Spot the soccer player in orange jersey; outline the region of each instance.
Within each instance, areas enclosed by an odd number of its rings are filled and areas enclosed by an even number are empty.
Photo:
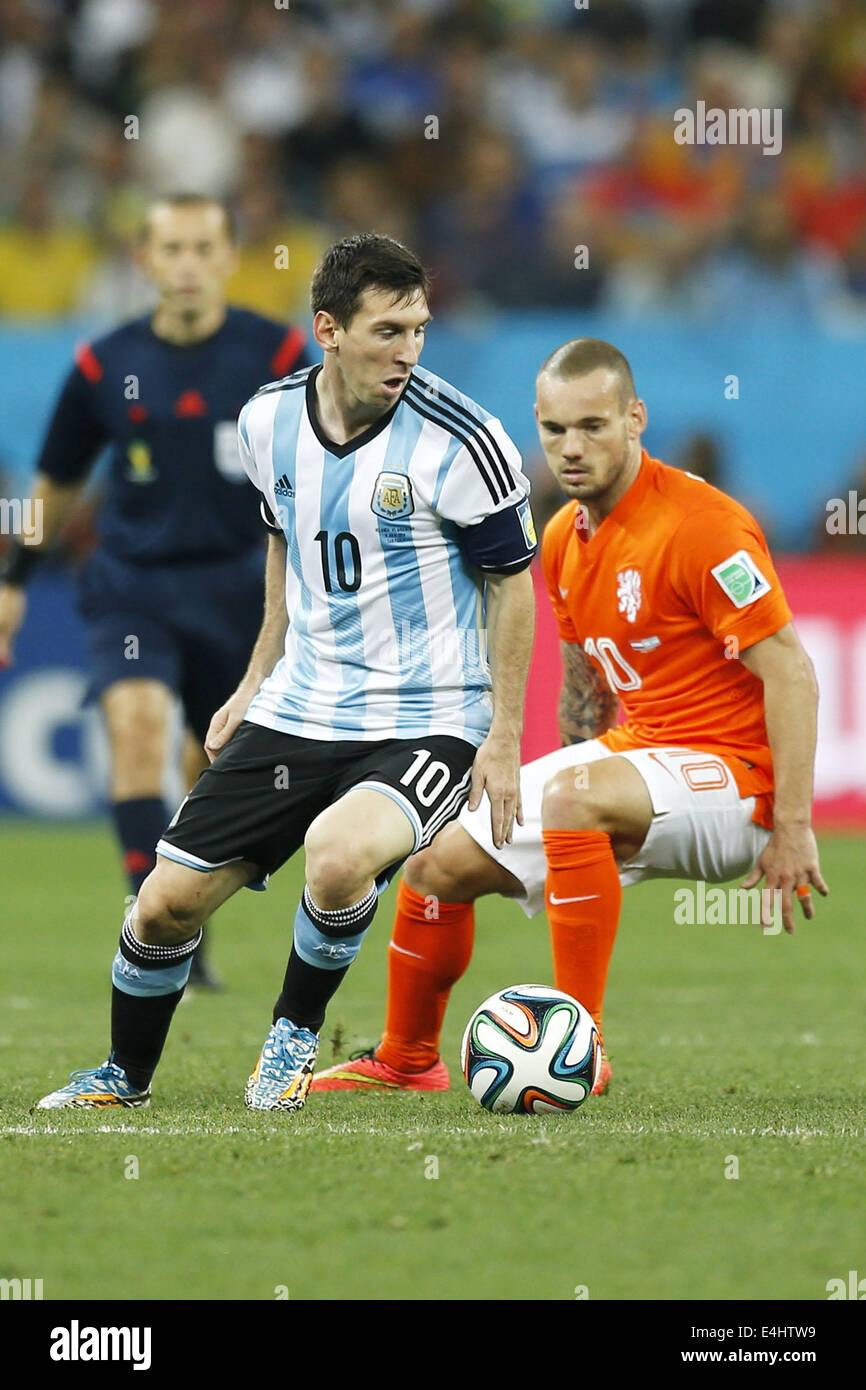
[[[446,1089],[449,1077],[437,1049],[449,991],[470,962],[474,899],[492,892],[516,898],[530,918],[546,907],[551,931],[555,984],[588,1006],[602,1032],[602,1003],[624,887],[654,876],[720,882],[745,875],[742,886],[777,890],[785,929],[792,933],[794,896],[808,919],[814,916],[810,888],[827,893],[810,824],[818,690],[811,663],[800,643],[761,529],[744,507],[704,481],[652,459],[640,444],[648,417],[624,355],[599,339],[578,339],[562,345],[544,362],[537,380],[536,420],[547,463],[570,500],[546,527],[542,549],[543,572],[559,627],[564,668],[558,717],[563,747],[521,768],[522,819],[501,849],[494,846],[484,806],[463,813],[405,867],[390,950],[388,1007],[384,1038],[374,1051],[319,1074],[312,1089]],[[607,1087],[611,1067],[605,1056],[596,1092]],[[616,725],[620,700],[627,719]]]

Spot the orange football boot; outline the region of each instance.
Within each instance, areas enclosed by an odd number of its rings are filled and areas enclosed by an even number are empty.
[[[378,1059],[373,1048],[350,1055],[350,1060],[319,1072],[313,1078],[310,1089],[314,1092],[351,1090],[380,1091],[414,1090],[419,1091],[443,1091],[449,1089],[450,1081],[449,1074],[443,1062],[439,1058],[428,1068],[420,1072],[410,1073],[400,1072]]]
[[[612,1078],[612,1069],[605,1050],[603,1044],[601,1046],[601,1064],[598,1078],[590,1093],[593,1096],[599,1096],[606,1092]]]

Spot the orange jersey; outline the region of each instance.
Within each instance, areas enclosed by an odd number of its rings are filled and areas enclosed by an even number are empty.
[[[781,629],[792,618],[760,528],[745,507],[705,482],[652,458],[644,451],[636,480],[591,537],[582,529],[580,504],[573,500],[556,513],[545,530],[542,548],[543,570],[563,642],[578,643],[603,673],[625,708],[626,722],[600,736],[612,751],[657,745],[686,747],[717,754],[730,768],[742,796],[756,796],[755,820],[771,829],[773,773],[764,715],[762,682],[737,659],[740,652]]]

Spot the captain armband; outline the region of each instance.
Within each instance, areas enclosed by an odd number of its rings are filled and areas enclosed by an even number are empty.
[[[460,528],[459,539],[462,551],[470,563],[485,572],[505,574],[518,573],[530,564],[537,549],[537,539],[529,502],[527,498],[516,505],[490,514],[482,521],[474,525]]]

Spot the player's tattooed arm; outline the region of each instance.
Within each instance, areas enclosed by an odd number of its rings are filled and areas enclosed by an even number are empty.
[[[561,642],[563,678],[559,702],[558,715],[562,747],[597,737],[616,722],[619,701],[608,685],[606,679],[585,654],[580,644]]]

